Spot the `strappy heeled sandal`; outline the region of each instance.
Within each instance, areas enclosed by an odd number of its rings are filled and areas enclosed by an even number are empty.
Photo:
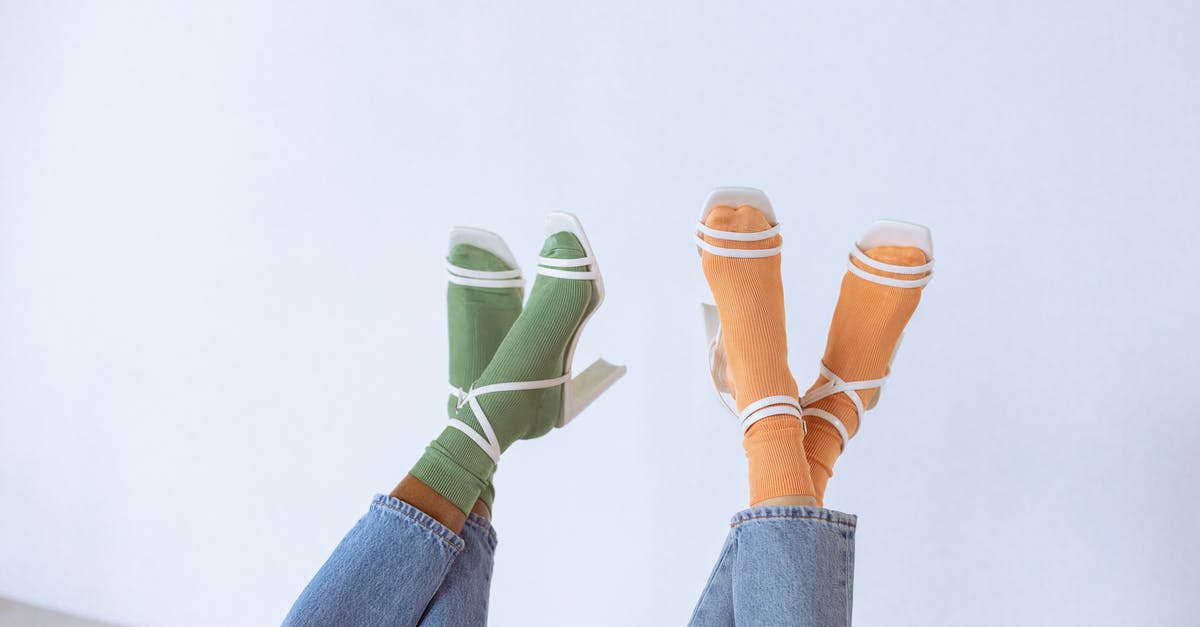
[[[735,258],[763,258],[781,254],[782,246],[760,249],[740,249],[717,246],[704,240],[705,236],[731,241],[749,242],[766,240],[780,233],[780,228],[769,200],[761,190],[747,187],[725,187],[715,189],[706,200],[697,228],[695,243],[701,251],[720,256]],[[708,339],[708,358],[710,374],[717,394],[730,413],[739,419],[744,431],[756,422],[769,416],[784,414],[794,416],[803,420],[801,404],[797,398],[784,395],[771,396],[753,401],[740,411],[733,396],[734,382],[728,381],[725,353],[722,341],[719,313],[715,305],[702,304]],[[705,221],[714,209],[721,206],[738,207],[745,205],[751,206],[761,212],[770,224],[770,228],[756,232],[733,232],[716,230],[705,225]]]
[[[922,225],[890,220],[880,220],[871,225],[851,250],[848,260],[848,271],[865,280],[887,286],[908,289],[921,288],[932,280],[933,259],[932,237],[930,230]],[[890,366],[900,346],[899,339],[889,361],[888,374],[874,380],[847,381],[829,369],[825,363],[820,363],[820,375],[826,378],[827,382],[811,390],[800,399],[803,417],[815,417],[829,422],[840,433],[843,451],[851,437],[844,425],[833,413],[810,406],[815,402],[843,392],[853,403],[857,413],[860,430],[865,409],[857,391],[883,387],[890,373]],[[916,266],[902,266],[884,263],[869,257],[863,252],[880,246],[917,247],[925,253],[928,263]],[[911,279],[899,279],[872,274],[857,266],[854,260],[879,271],[902,275],[926,275]]]
[[[450,425],[467,435],[498,464],[501,452],[500,443],[477,398],[490,393],[546,389],[560,385],[564,386],[556,427],[565,426],[625,374],[627,368],[598,359],[577,376],[573,376],[572,365],[575,350],[583,329],[604,300],[603,281],[590,243],[578,218],[569,213],[562,212],[549,214],[546,224],[546,236],[568,231],[578,239],[584,250],[584,256],[576,259],[557,259],[539,256],[537,274],[561,279],[591,281],[592,296],[583,318],[568,343],[560,376],[544,380],[500,383],[464,390],[451,386],[451,393],[457,395],[457,409],[469,404],[484,433],[480,434],[457,418],[450,418]],[[520,280],[515,278],[494,276],[475,279],[489,281]],[[590,266],[588,270],[580,271],[570,269]]]

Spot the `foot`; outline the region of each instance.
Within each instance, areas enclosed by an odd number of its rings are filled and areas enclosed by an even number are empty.
[[[593,301],[592,281],[561,278],[539,274],[524,310],[498,349],[492,361],[474,384],[473,389],[504,383],[545,380],[563,376],[570,367],[565,361],[568,348]],[[479,397],[479,403],[493,424],[502,449],[507,449],[515,440],[536,438],[549,432],[559,420],[563,407],[563,384],[542,389],[493,393]],[[573,233],[559,232],[547,237],[540,256],[552,259],[579,259],[587,256],[583,245]],[[591,266],[555,269],[570,272],[587,272]]]
[[[920,246],[900,245],[875,245],[850,257],[851,268],[844,274],[841,290],[830,327],[825,353],[822,360],[823,372],[804,397],[805,414],[809,429],[805,446],[818,500],[822,501],[834,464],[848,441],[858,432],[862,412],[875,406],[878,401],[882,379],[886,377],[903,330],[919,304],[923,288],[931,274],[932,244]],[[901,225],[903,239],[928,242],[928,230],[914,225],[884,222],[876,225]],[[832,376],[851,385],[843,391],[835,391],[838,381],[830,382]]]
[[[447,263],[451,278],[447,291],[447,304],[449,339],[449,381],[452,387],[465,391],[479,378],[521,312],[523,291],[519,268],[507,246],[500,236],[485,230],[460,227],[452,231]],[[494,483],[489,479],[479,498],[475,511],[490,513],[495,497]],[[459,394],[451,394],[448,403],[448,412],[452,417],[456,414]]]
[[[798,413],[797,386],[788,366],[784,300],[779,253],[753,257],[729,256],[740,254],[729,250],[772,250],[782,246],[781,236],[766,234],[773,226],[765,213],[755,206],[741,204],[737,206],[719,205],[709,210],[702,222],[707,229],[703,236],[702,265],[719,313],[723,348],[726,362],[725,380],[730,386],[738,411],[743,413],[743,424],[747,425],[743,443],[749,463],[750,503],[754,505],[780,498],[802,500],[806,505],[811,499],[813,490],[803,450],[804,428]],[[763,233],[761,238],[720,237],[720,233]]]
[[[523,310],[502,340],[490,362],[466,392],[481,391],[456,400],[452,424],[432,443],[413,469],[412,474],[466,513],[482,493],[495,470],[500,454],[517,440],[537,437],[550,431],[559,419],[563,408],[563,383],[531,389],[482,393],[485,386],[544,381],[562,377],[569,367],[565,362],[568,347],[592,303],[593,291],[591,281],[539,275]],[[547,237],[541,256],[553,259],[579,259],[587,256],[583,246],[573,233],[561,232]],[[574,272],[588,272],[590,265],[567,269]],[[487,419],[480,420],[480,411]]]

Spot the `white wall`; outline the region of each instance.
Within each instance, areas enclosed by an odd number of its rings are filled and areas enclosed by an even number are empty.
[[[541,7],[433,3],[120,5],[0,2],[0,594],[123,623],[155,625],[272,625],[377,491],[389,491],[444,420],[444,231],[455,223],[501,230],[528,265],[539,246],[542,214],[563,209],[580,213],[602,258],[610,298],[583,338],[581,359],[602,355],[629,364],[629,376],[568,429],[510,451],[498,476],[497,524],[500,536],[493,625],[680,624],[687,619],[732,515],[747,498],[739,434],[706,382],[698,302],[707,295],[690,237],[702,198],[713,185],[752,184],[768,190],[784,222],[791,352],[801,386],[814,377],[848,244],[871,219],[889,215],[932,225],[940,265],[896,361],[894,379],[839,467],[827,503],[860,515],[855,614],[861,625],[1179,624],[1200,611],[1196,448],[1200,441],[1196,309],[1200,196],[1200,10],[1186,2],[853,4],[546,3]]]

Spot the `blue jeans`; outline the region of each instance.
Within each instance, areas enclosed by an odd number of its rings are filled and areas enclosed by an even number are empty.
[[[735,514],[723,549],[689,624],[695,626],[785,626],[808,625],[827,627],[850,626],[852,605],[855,516],[818,507],[772,506],[747,509]]]
[[[477,626],[485,624],[496,536],[488,520],[471,514],[460,536],[422,512],[395,497],[376,496],[367,513],[354,526],[298,598],[284,621],[285,625],[344,625],[381,626],[450,625]],[[691,625],[850,625],[851,612],[855,516],[825,509],[805,507],[764,507],[745,510],[734,516],[728,538],[692,617]]]

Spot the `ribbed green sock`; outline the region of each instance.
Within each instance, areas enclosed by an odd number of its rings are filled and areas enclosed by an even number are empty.
[[[492,359],[497,349],[521,312],[523,291],[520,287],[483,287],[457,284],[450,282],[447,291],[449,342],[449,380],[452,385],[466,391],[482,373]],[[505,262],[491,252],[468,244],[459,244],[451,250],[447,260],[455,267],[488,272],[512,270]],[[494,501],[495,491],[493,483],[489,480],[479,498],[491,509]],[[458,398],[452,394],[447,404],[449,415],[454,417]]]
[[[494,384],[550,379],[563,374],[566,349],[589,307],[592,297],[592,282],[539,275],[524,309],[501,343],[491,361],[471,387],[475,389]],[[490,455],[468,435],[454,427],[448,427],[429,446],[412,470],[412,474],[466,513],[483,492],[495,470],[495,463]],[[555,426],[562,412],[562,384],[550,388],[482,394],[475,399],[487,417],[502,452],[519,439],[531,439],[545,434]],[[548,237],[541,253],[546,258],[573,259],[585,256],[583,247],[573,234],[561,232]],[[464,403],[451,415],[483,438],[486,434],[470,403]],[[585,272],[589,265],[571,269]]]

